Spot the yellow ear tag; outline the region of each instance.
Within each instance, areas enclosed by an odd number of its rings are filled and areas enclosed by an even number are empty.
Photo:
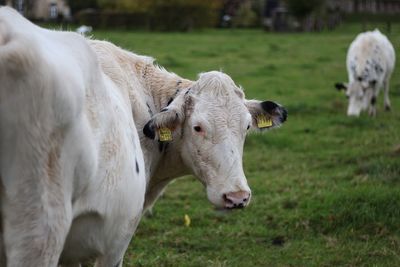
[[[170,129],[165,127],[163,127],[158,129],[159,140],[163,142],[168,141],[172,141],[173,137],[172,139],[172,133]]]
[[[272,126],[272,121],[269,117],[268,120],[264,114],[259,114],[256,118],[258,128],[264,128]]]

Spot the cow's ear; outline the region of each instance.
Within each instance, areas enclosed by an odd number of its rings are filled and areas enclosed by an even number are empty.
[[[343,90],[346,91],[348,86],[346,83],[335,83],[335,88],[339,91]]]
[[[186,109],[185,106],[187,103],[185,95],[182,94],[178,96],[158,113],[157,113],[144,125],[143,132],[145,136],[151,139],[156,139],[157,136],[159,141],[172,141],[175,130],[180,127],[185,118]]]
[[[287,110],[281,105],[271,101],[263,101],[263,102],[256,100],[245,100],[245,104],[249,111],[252,117],[252,125],[253,129],[265,130],[266,129],[277,127],[281,125],[286,121],[287,117]]]

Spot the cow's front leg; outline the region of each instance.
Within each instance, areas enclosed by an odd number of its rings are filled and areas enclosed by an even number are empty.
[[[371,97],[368,109],[368,112],[369,116],[374,117],[376,116],[376,104],[377,96],[379,93],[379,91],[375,90],[373,93],[373,95]]]
[[[391,103],[389,97],[389,79],[388,77],[384,83],[384,106],[386,111],[390,111],[391,109]]]
[[[376,116],[376,107],[375,105],[371,105],[369,108],[368,112],[369,116],[374,117]]]

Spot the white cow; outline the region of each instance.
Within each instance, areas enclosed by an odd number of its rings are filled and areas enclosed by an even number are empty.
[[[49,31],[36,27],[9,9],[0,9],[0,77],[2,86],[0,90],[0,174],[2,179],[1,202],[3,249],[8,266],[54,266],[58,263],[76,265],[91,257],[97,257],[97,266],[121,266],[123,254],[144,210],[151,206],[169,182],[185,174],[193,173],[206,188],[209,200],[218,208],[241,208],[249,203],[251,195],[243,170],[242,159],[244,140],[250,127],[262,130],[279,126],[286,120],[287,112],[282,106],[270,101],[245,100],[243,90],[236,86],[229,76],[220,72],[202,73],[197,81],[189,81],[154,65],[151,58],[136,55],[106,42],[85,39],[77,34]]]
[[[215,71],[200,74],[198,81],[189,81],[154,65],[152,58],[139,56],[117,47],[109,42],[97,41],[91,41],[91,45],[98,56],[103,69],[112,80],[124,84],[131,88],[129,97],[133,103],[133,116],[139,132],[145,160],[147,184],[145,202],[145,209],[150,208],[169,182],[178,177],[188,174],[194,174],[206,188],[208,199],[218,208],[238,208],[246,206],[249,202],[251,195],[243,169],[242,163],[243,147],[246,135],[250,128],[263,130],[279,126],[286,120],[287,114],[286,110],[280,105],[270,101],[246,100],[242,89],[235,85],[231,78],[226,74]],[[158,128],[167,128],[171,130],[172,141],[162,142],[157,132]],[[263,126],[259,122],[263,118],[267,120],[267,124]]]
[[[1,187],[0,195],[1,211],[1,253],[0,266],[18,267],[27,266],[44,267],[76,263],[89,257],[97,257],[97,266],[122,266],[122,258],[142,214],[145,191],[145,171],[142,151],[131,111],[132,107],[128,97],[127,88],[119,86],[109,79],[101,69],[96,56],[85,38],[76,33],[50,31],[37,27],[9,8],[0,8],[0,165]]]
[[[381,88],[384,87],[384,104],[386,110],[390,110],[389,87],[389,83],[395,64],[395,54],[393,46],[387,38],[378,30],[359,34],[351,44],[348,51],[346,62],[349,80],[349,84],[337,83],[335,87],[339,90],[345,90],[346,94],[349,99],[349,104],[347,112],[348,116],[359,116],[360,112],[368,109],[369,115],[376,116],[376,100]]]

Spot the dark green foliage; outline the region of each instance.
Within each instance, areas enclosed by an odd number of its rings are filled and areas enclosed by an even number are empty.
[[[79,23],[85,25],[90,25],[95,28],[109,28],[132,29],[149,29],[150,18],[147,13],[142,12],[138,12],[134,13],[114,11],[110,10],[101,11],[92,11],[90,10],[86,12],[80,12],[77,16]]]
[[[300,19],[301,19],[309,15],[314,11],[316,10],[324,4],[325,0],[286,0],[289,10],[291,14]]]
[[[68,0],[68,5],[70,6],[72,14],[74,14],[79,11],[84,9],[91,8],[97,8],[98,6],[98,1],[96,0]]]
[[[161,2],[155,5],[151,12],[151,29],[165,31],[188,31],[193,29],[197,29],[216,26],[217,22],[218,11],[210,6],[203,4],[182,2],[182,3],[167,3]]]
[[[95,27],[108,28],[137,29],[143,29],[161,31],[189,31],[195,29],[199,29],[216,26],[218,19],[218,12],[221,0],[209,0],[205,1],[195,0],[185,1],[179,0],[159,1],[161,0],[132,1],[118,0],[120,1],[98,0],[99,6],[102,9],[96,11],[90,10],[87,12],[81,12],[77,17],[80,24],[87,24]]]

